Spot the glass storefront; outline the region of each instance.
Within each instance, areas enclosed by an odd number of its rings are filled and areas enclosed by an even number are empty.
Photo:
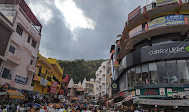
[[[142,66],[137,66],[126,71],[125,77],[126,81],[124,81],[129,83],[126,83],[125,87],[131,87],[141,85],[152,84],[175,83],[189,83],[189,60],[173,60],[169,61],[164,61],[151,63],[140,65]]]

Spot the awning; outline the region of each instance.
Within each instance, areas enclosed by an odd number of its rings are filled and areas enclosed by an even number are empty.
[[[133,102],[139,104],[154,105],[169,106],[189,106],[189,100],[186,99],[182,100],[168,100],[154,99],[137,99]]]
[[[24,99],[25,99],[25,96],[19,92],[14,90],[8,90],[6,91],[9,95],[9,98]]]

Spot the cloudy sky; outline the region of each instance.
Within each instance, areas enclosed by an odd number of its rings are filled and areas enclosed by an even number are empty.
[[[42,38],[40,48],[40,53],[45,56],[65,60],[83,59],[87,60],[102,59],[106,59],[110,57],[109,50],[110,52],[110,47],[114,42],[116,40],[116,36],[122,32],[124,25],[127,20],[128,13],[135,9],[139,5],[143,6],[146,2],[143,0],[26,0],[29,6],[39,20],[43,26],[42,34]],[[152,0],[147,0],[148,3]]]

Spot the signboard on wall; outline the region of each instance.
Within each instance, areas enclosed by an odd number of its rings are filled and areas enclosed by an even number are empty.
[[[128,15],[128,21],[129,21],[135,17],[136,16],[140,14],[141,12],[141,7],[140,6],[138,7],[130,13]]]
[[[18,84],[23,84],[23,85],[27,84],[27,78],[26,78],[16,75],[15,78],[15,82],[20,83]]]
[[[57,89],[58,82],[54,81],[53,81],[51,85],[51,88],[50,93],[55,94]]]
[[[40,85],[41,85],[46,87],[47,85],[47,80],[46,80],[43,78],[42,77],[40,81]]]
[[[142,25],[140,25],[136,27],[130,31],[129,32],[129,38],[130,38],[140,33],[142,33]]]
[[[170,16],[166,16],[157,18],[148,23],[148,28],[149,30],[152,29],[159,27],[171,25],[181,24],[185,24],[184,16],[182,15],[172,15]]]
[[[156,6],[161,6],[169,4],[176,3],[179,1],[177,0],[156,0]]]

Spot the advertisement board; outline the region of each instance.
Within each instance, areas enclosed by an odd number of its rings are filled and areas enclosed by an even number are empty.
[[[166,16],[157,18],[148,23],[148,28],[149,30],[152,29],[159,27],[171,25],[181,24],[185,24],[185,20],[183,15],[172,15],[170,16]]]
[[[156,0],[156,6],[161,6],[174,3],[178,3],[178,0]]]
[[[47,85],[47,80],[46,80],[43,78],[42,77],[40,81],[40,85],[41,85],[46,87]]]
[[[129,21],[135,17],[136,16],[140,14],[141,12],[141,6],[138,6],[137,8],[130,13],[128,15],[128,21]]]
[[[140,89],[140,94],[142,94],[138,97],[166,97],[166,95],[161,95],[160,92],[159,88],[155,89]]]
[[[50,93],[55,94],[57,89],[58,82],[54,81],[53,81],[51,85]]]
[[[142,25],[140,25],[136,27],[130,31],[129,32],[129,38],[130,38],[140,33],[142,33]]]
[[[23,84],[23,85],[27,84],[27,80],[29,79],[16,75],[15,78],[15,82],[20,83],[18,84]]]

